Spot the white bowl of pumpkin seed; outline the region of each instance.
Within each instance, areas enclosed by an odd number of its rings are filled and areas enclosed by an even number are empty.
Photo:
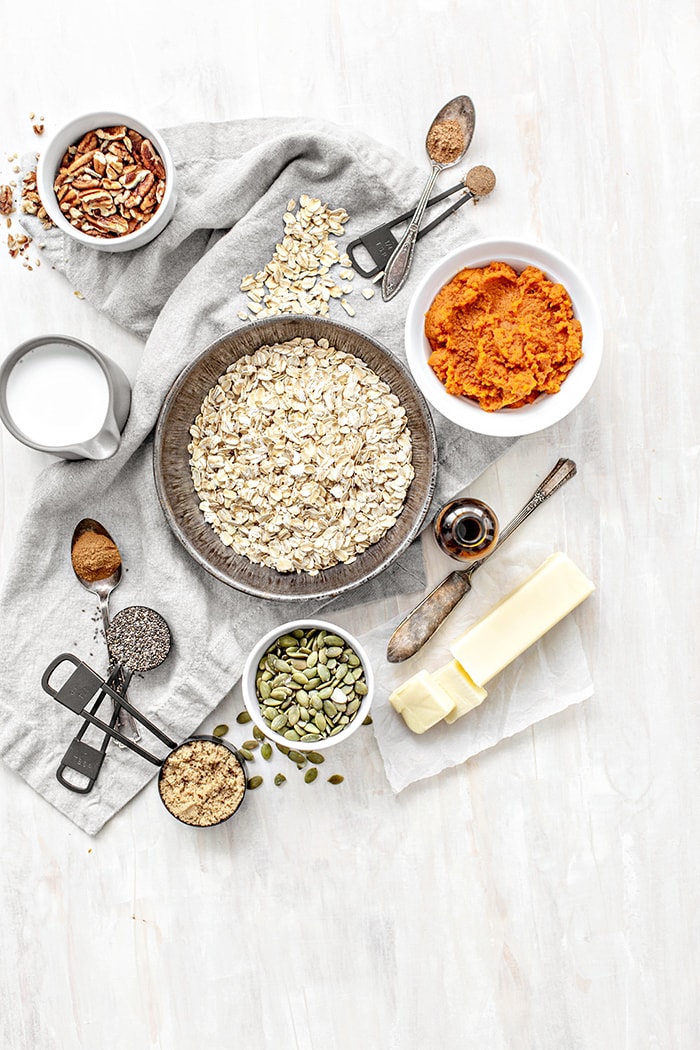
[[[372,703],[374,684],[370,662],[360,643],[346,630],[327,621],[311,619],[291,621],[267,633],[249,654],[242,677],[243,700],[252,720],[268,739],[289,748],[304,752],[324,750],[344,741],[362,725],[369,712]]]

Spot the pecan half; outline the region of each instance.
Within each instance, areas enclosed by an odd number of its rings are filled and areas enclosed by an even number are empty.
[[[13,210],[13,195],[12,188],[8,185],[2,185],[0,188],[0,215],[7,216],[11,214]]]
[[[165,168],[162,160],[155,150],[149,139],[143,139],[140,146],[140,153],[143,164],[159,178],[165,178]]]

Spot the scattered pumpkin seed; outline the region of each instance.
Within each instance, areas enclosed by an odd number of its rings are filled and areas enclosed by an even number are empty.
[[[316,751],[312,751],[307,753],[307,758],[309,762],[316,764],[322,764],[325,760],[324,755]]]
[[[283,773],[279,772],[274,776],[274,782],[276,786],[280,786],[285,783],[287,778]]]
[[[290,748],[280,743],[276,743],[276,747],[279,752],[286,756],[289,755]]]
[[[306,761],[306,757],[303,753],[296,750],[289,750],[288,755],[289,759],[294,763],[303,765]]]
[[[262,745],[260,751],[261,754],[264,759],[269,761],[272,756],[272,747],[269,742],[265,741]]]
[[[337,785],[344,781],[344,777],[338,774],[334,774],[327,779],[330,784]]]
[[[316,778],[318,774],[318,771],[316,767],[312,766],[312,767],[308,769],[305,775],[304,779],[306,783],[312,783]]]
[[[239,724],[246,724],[250,722],[251,718],[250,714],[246,711],[241,711],[237,716],[235,721]]]
[[[258,775],[248,778],[247,787],[252,790],[253,790],[259,787],[263,782],[263,777]]]
[[[251,740],[244,741],[242,746],[247,749],[252,751],[259,747],[259,741],[255,739]]]
[[[253,752],[244,747],[239,747],[238,750],[241,756],[247,761],[254,761],[254,757],[255,757]]]
[[[222,737],[226,735],[229,731],[229,726],[226,724],[219,724],[212,730],[212,735],[216,737]]]
[[[256,724],[253,728],[253,734],[255,738],[259,741],[265,740],[265,735]]]

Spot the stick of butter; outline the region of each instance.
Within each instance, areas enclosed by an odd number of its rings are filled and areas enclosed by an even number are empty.
[[[450,646],[452,654],[473,681],[481,687],[533,644],[593,592],[594,585],[565,554],[559,552],[550,556],[518,587],[503,599],[488,613],[476,622]]]
[[[454,660],[431,673],[433,681],[443,688],[455,705],[452,711],[445,716],[445,722],[451,724],[483,702],[488,695],[486,690],[475,684],[457,661]]]
[[[436,724],[452,711],[455,705],[454,701],[426,670],[421,670],[398,687],[389,697],[390,702],[396,711],[401,714],[409,729],[416,733],[421,734]]]

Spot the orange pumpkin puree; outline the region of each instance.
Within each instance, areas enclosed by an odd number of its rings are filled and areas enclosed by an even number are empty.
[[[474,399],[485,411],[520,407],[535,400],[539,395],[556,393],[577,360],[583,356],[581,324],[574,318],[570,297],[562,285],[553,283],[538,269],[529,266],[519,274],[504,262],[493,262],[482,268],[464,269],[439,291],[425,317],[425,333],[432,351],[428,362],[449,393]]]

